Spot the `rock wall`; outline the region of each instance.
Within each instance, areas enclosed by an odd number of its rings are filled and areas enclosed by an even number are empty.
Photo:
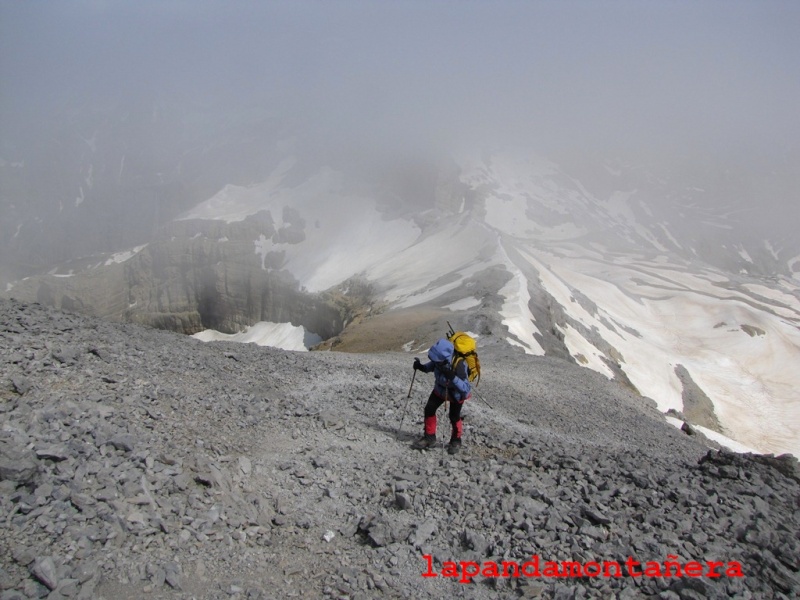
[[[284,257],[281,251],[269,251],[263,257],[255,253],[254,241],[261,239],[284,243],[302,241],[304,223],[296,220],[277,230],[269,211],[264,211],[244,221],[230,224],[220,221],[177,221],[164,228],[156,238],[134,256],[121,263],[110,261],[67,277],[50,275],[31,278],[16,285],[8,295],[24,301],[36,301],[47,306],[80,312],[113,320],[138,323],[188,334],[211,328],[227,333],[234,333],[259,321],[290,322],[327,338],[340,332],[348,315],[331,297],[303,292],[293,277],[283,269]]]

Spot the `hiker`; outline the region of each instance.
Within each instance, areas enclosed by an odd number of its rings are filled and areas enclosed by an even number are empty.
[[[427,373],[433,372],[435,376],[435,384],[424,410],[424,436],[412,446],[417,449],[425,449],[435,445],[437,424],[436,412],[443,403],[449,402],[449,417],[452,429],[448,450],[449,455],[457,453],[461,447],[462,427],[461,410],[464,402],[470,397],[471,387],[468,377],[469,372],[466,360],[457,361],[454,369],[452,365],[454,354],[454,344],[443,337],[433,345],[428,352],[429,363],[422,364],[418,358],[414,359],[413,369]]]

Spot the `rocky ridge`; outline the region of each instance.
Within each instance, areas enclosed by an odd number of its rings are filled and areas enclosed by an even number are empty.
[[[599,374],[555,358],[531,358],[490,343],[482,353],[485,374],[479,393],[465,408],[465,445],[461,454],[410,451],[430,384],[420,373],[408,401],[411,354],[292,353],[249,345],[204,343],[173,333],[94,319],[12,301],[0,301],[0,519],[0,598],[258,598],[281,597],[364,598],[536,597],[547,598],[795,598],[800,590],[800,475],[794,457],[759,457],[714,451],[669,425],[645,400]],[[503,577],[477,576],[468,584],[444,575],[448,564],[530,561],[535,554],[543,561],[657,561],[738,563],[744,576]],[[442,575],[422,578],[428,568]]]

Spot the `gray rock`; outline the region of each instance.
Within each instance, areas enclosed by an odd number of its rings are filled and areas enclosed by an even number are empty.
[[[126,434],[118,434],[109,439],[106,443],[119,451],[132,452],[135,446],[135,440],[133,436]]]
[[[578,531],[579,535],[585,535],[595,539],[602,540],[606,538],[607,534],[606,530],[600,527],[596,527],[586,523],[581,525]]]
[[[18,375],[14,375],[10,377],[14,392],[20,395],[24,395],[32,389],[33,385],[30,379],[24,376]]]
[[[71,456],[71,453],[65,444],[52,444],[50,445],[46,445],[36,448],[35,453],[37,458],[57,461],[61,461],[65,460]]]
[[[15,447],[5,441],[0,441],[0,480],[8,480],[17,482],[19,484],[26,484],[31,482],[35,479],[39,469],[39,463],[34,454],[30,451],[24,448]]]
[[[412,508],[413,504],[411,498],[406,494],[397,492],[399,493],[395,493],[395,502],[398,507],[403,510],[408,510]]]
[[[98,572],[98,566],[96,562],[89,560],[85,560],[80,562],[77,566],[73,568],[71,575],[72,578],[77,579],[80,584],[84,584],[94,578]]]
[[[598,510],[594,509],[590,507],[585,506],[581,508],[581,513],[595,525],[608,525],[612,522],[607,516]]]
[[[6,571],[7,570],[0,565],[0,590],[7,590],[16,587],[17,583],[17,579],[13,577]]]
[[[147,573],[150,581],[154,586],[158,588],[163,587],[166,582],[167,574],[165,569],[161,567],[153,567],[151,570],[151,565],[148,565]]]
[[[77,596],[80,590],[80,581],[69,578],[60,580],[56,592],[62,596],[67,598],[71,598]]]
[[[12,557],[14,561],[22,566],[26,567],[34,561],[36,557],[36,552],[34,549],[22,544],[14,545],[11,550]]]
[[[118,491],[113,487],[106,487],[94,493],[94,498],[101,501],[108,502],[113,500],[119,497]]]
[[[416,548],[419,548],[426,544],[438,530],[437,522],[433,519],[428,519],[418,526],[413,535],[413,543]]]
[[[173,589],[178,590],[183,590],[183,578],[181,573],[174,571],[167,570],[166,572],[165,579],[166,583]]]
[[[474,551],[480,557],[486,556],[488,545],[486,537],[480,533],[470,530],[466,530],[463,535],[463,542],[466,547]]]
[[[53,349],[51,355],[61,364],[67,363],[67,364],[76,362],[79,355],[79,353],[77,349],[73,347],[58,347]]]
[[[37,557],[29,567],[32,575],[41,583],[49,589],[54,591],[58,586],[58,576],[55,564],[52,557],[48,556],[46,557]]]
[[[387,546],[395,540],[392,528],[388,523],[382,522],[376,522],[378,523],[371,524],[367,530],[368,538],[369,540],[374,546],[379,547]]]

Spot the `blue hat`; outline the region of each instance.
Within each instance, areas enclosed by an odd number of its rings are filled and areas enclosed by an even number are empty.
[[[437,341],[430,349],[428,352],[428,358],[434,362],[441,362],[445,361],[449,362],[452,358],[454,353],[454,346],[449,340],[442,338]]]

